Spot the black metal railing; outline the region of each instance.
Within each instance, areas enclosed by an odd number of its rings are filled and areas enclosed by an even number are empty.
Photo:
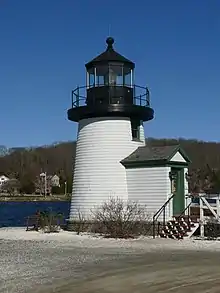
[[[104,85],[100,85],[91,87],[85,86],[78,87],[72,91],[72,108],[82,107],[88,105],[88,100],[91,106],[92,101],[92,104],[96,105],[103,102],[103,101],[108,104],[126,104],[127,97],[131,97],[131,101],[129,103],[134,105],[146,107],[150,107],[150,94],[148,88],[136,85],[131,86],[127,86],[118,84],[109,86]],[[97,98],[97,93],[102,95],[101,99]],[[108,91],[103,91],[104,88]]]
[[[166,209],[167,205],[168,205],[175,195],[176,194],[172,194],[168,199],[154,215],[153,218],[153,238],[155,238],[156,237],[156,223],[161,214],[163,213],[163,217],[162,228],[164,228],[166,223]],[[159,234],[159,230],[161,227],[161,223],[159,222],[157,226],[158,226],[158,232],[157,234]]]
[[[190,202],[187,206],[182,212],[176,219],[177,219],[177,222],[181,222],[180,221],[183,216],[186,217],[187,217],[187,223],[189,227],[190,221],[190,210],[192,202],[191,200]]]

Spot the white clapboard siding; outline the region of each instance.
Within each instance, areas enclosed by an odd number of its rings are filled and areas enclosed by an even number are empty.
[[[184,168],[184,177],[185,191],[186,196],[189,192],[189,185],[187,180],[186,179],[186,175],[188,172],[188,168]]]
[[[185,187],[184,185],[185,189],[185,196],[186,194],[185,202],[185,206],[186,208],[191,201],[191,198],[188,196],[187,196],[189,193],[189,184],[187,180],[186,179],[186,175],[188,172],[188,168],[184,168],[184,181]],[[185,211],[186,214],[188,211]]]
[[[126,176],[126,170],[120,161],[132,153],[137,147],[145,145],[145,139],[141,142],[132,141],[131,123],[129,118],[113,117],[103,117],[101,118],[94,118],[84,119],[79,122],[78,136],[77,140],[75,164],[72,195],[71,206],[69,220],[76,220],[78,217],[78,212],[82,213],[87,219],[91,216],[91,211],[95,206],[99,206],[111,197],[119,197],[123,199],[128,199]],[[144,130],[141,126],[141,137],[144,137]]]
[[[157,211],[166,201],[170,195],[170,182],[169,175],[170,167],[153,167],[151,168],[131,168],[126,170],[128,191],[128,200],[135,201],[141,204],[146,206],[146,210],[151,219]],[[172,212],[170,209],[173,205],[169,205],[166,209],[166,219],[170,218]],[[160,221],[162,218],[161,214]]]

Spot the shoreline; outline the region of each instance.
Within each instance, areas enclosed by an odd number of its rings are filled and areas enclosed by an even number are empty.
[[[71,200],[72,199],[68,196],[64,196],[62,195],[60,196],[45,196],[47,197],[41,196],[29,195],[26,195],[22,196],[0,196],[0,202],[70,202]]]

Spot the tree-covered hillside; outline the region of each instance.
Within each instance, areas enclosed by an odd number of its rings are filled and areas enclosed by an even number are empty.
[[[0,157],[0,173],[10,177],[17,178],[24,184],[35,180],[38,175],[43,171],[49,174],[58,174],[63,180],[67,180],[71,186],[73,168],[73,164],[75,156],[76,142],[66,142],[45,147],[41,147],[29,149],[21,148],[18,149],[14,148],[12,152],[4,156]],[[191,177],[191,189],[196,183],[201,185],[210,180],[220,180],[220,143],[181,139],[158,139],[148,138],[146,143],[153,146],[158,146],[176,144],[180,144],[186,152],[192,161],[190,168],[190,173],[194,175]]]

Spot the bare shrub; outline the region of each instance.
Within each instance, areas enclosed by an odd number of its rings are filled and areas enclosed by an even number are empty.
[[[63,222],[64,215],[61,213],[55,213],[51,211],[46,211],[44,212],[40,212],[40,226],[41,230],[45,233],[53,233],[58,232],[60,231],[60,227],[62,220]]]
[[[205,236],[209,239],[215,239],[219,237],[220,237],[220,224],[218,220],[216,219],[210,219],[210,220],[206,222],[205,229]]]
[[[71,219],[68,223],[66,227],[67,230],[76,232],[78,236],[81,233],[85,232],[89,232],[89,227],[91,226],[91,222],[87,220],[87,218],[83,212],[82,212],[80,208],[78,208],[75,213],[75,210],[74,213],[74,219]]]
[[[81,233],[86,231],[88,227],[87,226],[87,221],[85,217],[81,211],[80,210],[79,208],[78,211],[78,220],[76,221],[74,227],[75,225],[75,230],[77,233],[78,236]]]
[[[142,234],[145,234],[145,231],[149,229],[149,217],[147,216],[145,207],[139,205],[137,202],[125,201],[119,198],[110,198],[109,200],[99,207],[92,212],[93,216],[93,232],[97,232],[104,233],[105,237],[114,238],[133,238]]]

